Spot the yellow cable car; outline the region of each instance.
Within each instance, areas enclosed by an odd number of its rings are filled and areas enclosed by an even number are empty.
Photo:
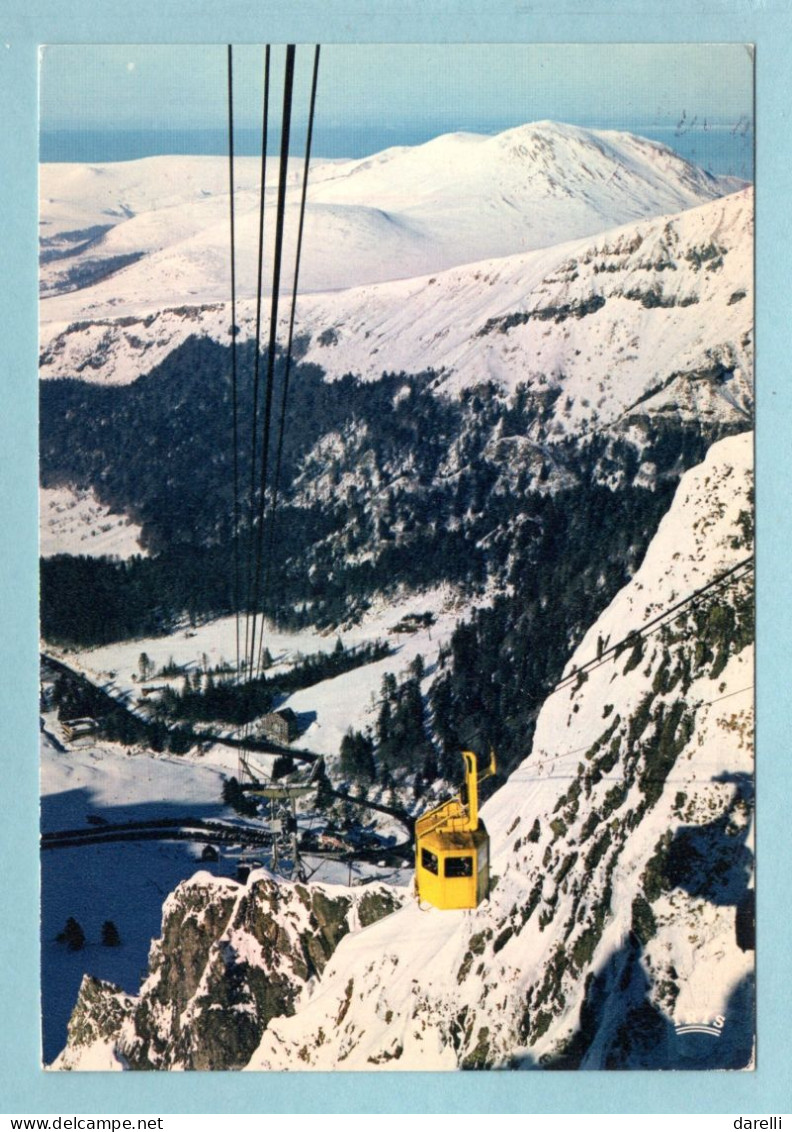
[[[478,786],[484,779],[495,773],[495,758],[493,752],[489,765],[482,774],[478,774],[475,754],[466,750],[463,754],[465,766],[465,791],[419,818],[415,826],[416,857],[415,880],[418,898],[442,909],[474,908],[487,896],[489,887],[489,837],[478,815]]]

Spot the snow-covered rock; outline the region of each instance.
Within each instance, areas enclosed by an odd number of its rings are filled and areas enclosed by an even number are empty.
[[[290,884],[276,880],[262,870],[252,873],[245,885],[200,872],[179,886],[165,901],[161,937],[152,944],[148,975],[137,997],[122,994],[116,987],[85,977],[69,1026],[67,1046],[52,1067],[66,1069],[128,1068],[137,1069],[240,1069],[248,1060],[271,1017],[293,1012],[299,995],[308,984],[320,976],[339,941],[348,933],[359,933],[374,922],[391,914],[405,899],[405,892],[379,884],[352,889],[336,886]]]

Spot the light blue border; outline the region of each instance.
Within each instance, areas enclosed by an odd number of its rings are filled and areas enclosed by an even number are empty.
[[[8,0],[0,22],[0,254],[3,263],[0,332],[2,388],[0,471],[2,662],[0,685],[0,752],[3,767],[2,882],[3,901],[0,996],[5,1020],[0,1038],[0,1111],[59,1113],[492,1112],[673,1112],[766,1113],[789,1111],[792,1085],[788,1055],[792,977],[787,923],[792,905],[788,768],[792,761],[786,713],[791,622],[785,549],[789,542],[790,495],[785,476],[792,428],[789,333],[790,285],[790,138],[792,14],[786,1],[742,3],[737,0],[543,0],[336,0],[167,0]],[[37,852],[34,816],[37,808],[36,409],[36,122],[37,44],[47,42],[263,42],[561,41],[752,42],[757,45],[758,234],[757,251],[759,590],[759,1067],[755,1073],[513,1074],[161,1074],[44,1074],[38,1069]]]

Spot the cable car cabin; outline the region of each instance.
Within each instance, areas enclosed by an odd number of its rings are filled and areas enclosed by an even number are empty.
[[[480,776],[477,771],[476,756],[471,752],[463,752],[465,767],[465,788],[459,795],[419,818],[415,826],[416,852],[415,881],[418,898],[442,909],[474,908],[489,894],[489,838],[484,825],[478,818],[478,787],[481,782],[495,772],[494,753],[486,770]]]

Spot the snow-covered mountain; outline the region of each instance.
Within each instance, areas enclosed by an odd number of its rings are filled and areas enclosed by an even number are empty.
[[[753,853],[752,734],[753,630],[750,573],[743,565],[752,552],[752,437],[748,432],[714,444],[703,463],[685,474],[639,570],[589,630],[567,665],[567,676],[603,657],[546,699],[526,760],[482,809],[492,842],[492,892],[476,910],[456,913],[421,908],[412,900],[376,922],[346,913],[371,890],[316,891],[311,898],[300,886],[274,886],[263,876],[244,887],[201,874],[180,886],[164,907],[162,937],[153,947],[149,976],[136,997],[87,979],[73,1015],[68,1045],[58,1064],[68,1068],[189,1066],[291,1069],[428,1069],[547,1065],[588,1068],[744,1068],[753,1050],[753,964],[750,940],[736,930],[737,913],[751,896]],[[347,929],[312,969],[305,958],[327,927],[309,920],[323,900],[343,907]],[[387,913],[399,903],[384,890],[376,898]],[[189,977],[169,975],[186,957]],[[706,586],[712,587],[694,601],[676,605]],[[657,615],[672,608],[677,613],[656,624]],[[276,1003],[265,1018],[262,1002]]]
[[[748,188],[672,215],[649,219],[558,246],[452,268],[437,274],[302,296],[298,311],[298,365],[293,372],[282,503],[291,539],[279,562],[293,609],[308,601],[318,624],[336,624],[361,615],[370,600],[401,585],[428,589],[446,583],[504,592],[531,539],[546,527],[538,495],[583,491],[563,501],[566,514],[596,506],[589,487],[655,489],[700,459],[710,441],[750,427],[752,410],[752,192]],[[43,328],[42,376],[79,376],[81,381],[45,383],[42,392],[42,477],[47,486],[93,491],[100,502],[142,526],[141,543],[156,554],[186,543],[202,553],[229,540],[229,504],[228,305],[221,303]],[[601,560],[586,585],[608,576],[608,598],[644,545],[665,503],[635,498],[609,509],[623,514],[610,533],[619,550]],[[189,610],[220,613],[223,563],[202,565],[188,593],[177,589],[166,610],[144,598],[140,634]],[[347,169],[350,183],[372,184],[373,170],[405,156],[391,153]],[[45,589],[93,584],[96,574],[76,580],[62,563]],[[55,634],[73,629],[46,600],[47,623]],[[579,619],[547,649],[555,653],[585,627]],[[237,314],[244,335],[253,333],[250,303]],[[240,394],[242,420],[251,409],[249,385]],[[328,190],[340,175],[335,165],[316,191]],[[597,532],[580,527],[576,538],[593,541]],[[475,166],[469,172],[473,183],[485,174]]]
[[[662,145],[628,134],[540,122],[495,135],[448,134],[420,146],[391,149],[359,161],[314,162],[311,170],[301,281],[302,291],[322,291],[431,273],[462,264],[548,246],[645,217],[681,211],[733,190],[739,182],[707,175]],[[41,174],[42,310],[43,322],[150,313],[165,307],[223,302],[229,300],[229,208],[226,161],[222,158],[164,157],[107,165],[43,165]],[[238,294],[255,294],[258,235],[258,161],[240,158],[236,180]],[[293,260],[301,171],[297,161],[290,170],[285,262]],[[277,160],[269,160],[267,178],[268,264],[274,239],[273,208],[277,185]]]
[[[750,586],[743,581],[682,616],[551,697],[542,709],[531,754],[482,811],[492,839],[495,891],[475,912],[447,913],[411,905],[392,919],[339,948],[322,980],[299,1004],[294,1017],[272,1022],[249,1068],[285,1068],[299,1060],[314,1068],[429,1068],[502,1065],[574,1055],[583,1067],[744,1066],[752,1056],[752,957],[735,943],[735,911],[750,883],[752,855],[752,606]],[[591,629],[572,658],[569,672],[597,656],[597,640],[613,643],[742,560],[751,552],[743,521],[750,511],[752,440],[748,434],[715,445],[703,464],[685,476],[640,570]],[[678,1028],[692,1022],[714,1026],[720,1036],[690,1041]]]

